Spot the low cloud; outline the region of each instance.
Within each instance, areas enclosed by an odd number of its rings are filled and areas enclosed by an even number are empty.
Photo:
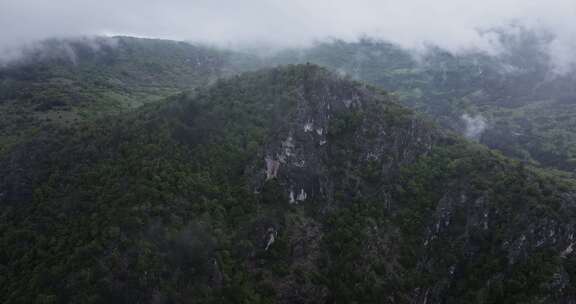
[[[549,47],[555,64],[560,68],[574,64],[576,60],[573,50],[576,45],[576,2],[572,0],[442,0],[438,1],[420,0],[391,1],[385,0],[318,0],[314,1],[302,0],[283,1],[279,0],[154,0],[146,1],[126,0],[122,1],[102,0],[97,1],[83,0],[1,0],[0,5],[0,48],[4,57],[14,56],[20,46],[41,39],[93,35],[112,35],[116,34],[198,41],[225,46],[236,46],[248,44],[264,44],[276,46],[304,46],[316,40],[329,37],[351,40],[361,35],[367,35],[392,41],[407,47],[419,47],[426,44],[434,44],[452,50],[457,50],[475,47],[486,49],[494,48],[494,37],[484,30],[518,23],[527,28],[542,29],[552,33],[554,38]]]
[[[81,48],[95,53],[105,49],[115,48],[118,44],[118,39],[114,37],[105,37],[91,36],[89,37],[76,37],[73,39],[56,39],[36,41],[27,43],[15,48],[7,49],[3,56],[0,56],[0,67],[13,62],[17,62],[21,59],[25,58],[27,62],[34,61],[41,61],[47,59],[63,59],[75,65],[78,63],[78,49]]]
[[[461,117],[465,124],[464,136],[469,139],[475,140],[479,140],[482,134],[485,130],[487,126],[486,119],[481,115],[472,116],[468,114],[463,114]]]

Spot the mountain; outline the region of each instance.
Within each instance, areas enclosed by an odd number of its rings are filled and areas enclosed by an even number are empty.
[[[55,126],[65,126],[96,117],[122,112],[152,102],[162,100],[168,96],[213,82],[218,78],[230,74],[229,53],[187,43],[165,40],[124,37],[96,37],[60,40],[46,40],[24,50],[21,58],[0,67],[0,153],[23,138],[33,136],[39,129]]]
[[[283,50],[264,57],[238,51],[225,50],[165,40],[124,37],[48,40],[26,51],[21,60],[0,69],[0,154],[24,138],[34,137],[40,129],[60,127],[101,116],[122,113],[151,102],[162,101],[165,97],[202,86],[222,77],[228,77],[245,71],[285,64],[312,63],[328,67],[338,72],[393,92],[402,104],[431,117],[442,126],[463,134],[509,156],[538,166],[558,169],[572,173],[576,170],[576,137],[572,131],[576,125],[576,108],[575,73],[570,70],[558,71],[548,51],[553,38],[547,34],[518,29],[512,32],[496,31],[501,47],[500,53],[491,54],[478,50],[455,53],[431,46],[425,52],[415,52],[388,42],[365,38],[355,42],[325,41],[308,48]]]
[[[558,71],[558,67],[548,52],[554,37],[520,28],[516,32],[496,31],[502,49],[494,55],[480,50],[472,50],[456,53],[433,46],[424,51],[409,50],[388,42],[365,38],[356,42],[330,41],[319,43],[310,48],[286,50],[274,56],[262,59],[262,65],[273,65],[291,63],[313,63],[328,67],[351,77],[386,89],[396,94],[402,104],[432,117],[443,126],[456,131],[502,152],[509,156],[538,165],[573,172],[576,168],[576,139],[574,133],[576,106],[576,72],[564,66],[565,71]],[[483,127],[472,131],[476,124]]]
[[[511,159],[439,127],[398,104],[394,95],[312,65],[294,65],[237,75],[191,92],[174,95],[164,102],[149,104],[122,116],[87,121],[62,129],[41,131],[35,136],[0,157],[0,295],[5,303],[479,303],[572,303],[576,300],[574,238],[576,223],[575,182]]]

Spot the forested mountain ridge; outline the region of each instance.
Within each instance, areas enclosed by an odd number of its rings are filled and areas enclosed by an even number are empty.
[[[385,89],[397,95],[402,104],[430,116],[443,126],[468,136],[517,159],[537,165],[573,172],[576,167],[576,137],[572,131],[576,125],[576,85],[576,74],[568,66],[560,72],[547,51],[553,38],[546,34],[520,29],[515,32],[498,31],[501,49],[496,55],[478,49],[455,53],[436,47],[430,47],[425,51],[416,52],[388,42],[367,38],[355,42],[327,41],[303,49],[284,49],[267,56],[257,56],[252,52],[232,51],[173,41],[124,37],[54,40],[45,41],[41,47],[29,49],[19,62],[0,69],[0,104],[2,119],[0,123],[0,154],[22,138],[32,136],[42,128],[64,126],[95,117],[123,112],[185,90],[189,90],[244,71],[279,65],[308,62],[328,67],[340,73]]]
[[[448,132],[397,104],[389,93],[342,77],[314,65],[296,65],[243,74],[192,92],[175,95],[164,103],[155,103],[115,119],[82,123],[54,133],[48,129],[0,157],[0,297],[8,303],[351,303],[573,303],[575,299],[573,243],[576,226],[575,183],[534,169]]]
[[[470,137],[515,158],[543,166],[573,172],[576,168],[576,138],[573,131],[576,124],[576,74],[571,64],[554,62],[549,50],[554,37],[547,34],[519,28],[516,32],[497,31],[500,49],[494,54],[478,49],[459,52],[453,52],[432,46],[423,51],[409,50],[389,42],[366,38],[353,43],[338,40],[319,43],[309,48],[285,50],[276,55],[262,59],[261,65],[309,62],[325,66],[354,78],[388,90],[397,94],[402,104],[432,117],[443,126],[464,134],[470,133]]]
[[[159,101],[173,94],[205,85],[231,73],[229,61],[229,52],[183,42],[165,40],[124,37],[92,37],[94,38],[56,39],[43,41],[22,50],[22,54],[18,60],[14,60],[0,67],[0,153],[22,138],[31,136],[43,128],[66,126],[96,117],[123,112],[151,102]]]

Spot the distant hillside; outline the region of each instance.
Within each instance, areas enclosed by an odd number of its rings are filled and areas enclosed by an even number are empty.
[[[162,99],[170,95],[201,86],[214,81],[221,76],[231,74],[227,63],[228,53],[187,43],[162,40],[125,37],[99,38],[94,38],[45,41],[25,50],[22,59],[0,68],[0,150],[28,135],[33,134],[42,128],[52,125],[69,125],[89,118],[122,111]]]
[[[313,65],[296,65],[250,73],[224,80],[192,93],[173,96],[167,102],[148,105],[130,114],[65,129],[58,133],[45,131],[0,158],[0,297],[6,303],[569,303],[576,301],[576,256],[573,251],[576,222],[575,182],[538,171],[439,128],[397,104],[389,93],[355,82]]]

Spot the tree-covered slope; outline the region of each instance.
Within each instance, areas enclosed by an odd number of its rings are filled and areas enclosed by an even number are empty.
[[[296,65],[250,73],[217,82],[196,92],[174,96],[165,103],[149,105],[123,117],[79,124],[70,128],[45,131],[0,158],[0,297],[6,303],[547,303],[572,303],[575,299],[573,243],[575,226],[574,182],[540,172],[442,130],[395,103],[389,94],[364,84],[351,81],[313,65]]]
[[[52,124],[69,125],[91,118],[132,109],[147,103],[157,101],[186,89],[190,89],[207,84],[222,76],[230,73],[228,61],[229,53],[187,43],[164,40],[124,37],[92,38],[44,41],[22,50],[22,57],[0,67],[0,152],[27,135],[32,135],[40,129]]]
[[[569,65],[558,66],[548,51],[554,38],[545,33],[533,32],[520,28],[513,31],[496,31],[500,46],[499,51],[493,55],[478,49],[457,53],[430,46],[426,51],[415,52],[390,43],[367,38],[354,42],[335,41],[319,43],[310,48],[286,50],[273,57],[262,59],[262,65],[310,62],[331,68],[354,78],[386,89],[396,94],[402,104],[432,117],[442,125],[465,134],[470,132],[472,137],[489,146],[503,151],[506,155],[544,166],[573,172],[576,167],[576,138],[573,131],[575,122],[572,115],[576,110],[576,75]],[[469,132],[464,116],[473,118],[484,127],[480,131]]]
[[[443,126],[467,135],[512,157],[535,164],[571,172],[576,168],[576,138],[573,131],[575,122],[571,113],[576,112],[574,84],[576,77],[568,68],[560,74],[547,50],[554,38],[546,34],[528,31],[520,28],[513,31],[495,31],[502,49],[494,55],[477,50],[455,53],[431,46],[426,52],[414,52],[386,42],[365,38],[356,42],[330,41],[319,43],[311,48],[284,50],[275,55],[264,58],[240,52],[219,50],[181,42],[123,37],[47,41],[34,48],[28,49],[20,61],[0,69],[0,154],[23,138],[30,137],[49,125],[67,125],[95,117],[129,110],[190,88],[201,86],[223,76],[233,75],[243,71],[281,64],[310,62],[331,68],[337,72],[385,89],[397,95],[402,104],[432,117]]]

